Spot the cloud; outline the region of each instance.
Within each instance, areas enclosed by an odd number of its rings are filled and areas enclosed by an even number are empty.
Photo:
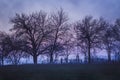
[[[10,18],[14,17],[15,13],[25,13],[29,14],[29,13],[38,11],[43,10],[49,12],[57,10],[61,7],[68,13],[66,14],[69,14],[71,20],[74,21],[78,20],[82,18],[87,15],[92,15],[97,18],[101,16],[102,16],[109,20],[113,20],[120,17],[120,4],[119,6],[120,1],[118,0],[0,0],[0,29],[4,31],[8,31],[11,27],[10,21],[9,23]]]

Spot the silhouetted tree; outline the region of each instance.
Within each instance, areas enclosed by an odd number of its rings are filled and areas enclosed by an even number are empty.
[[[87,62],[88,61],[88,57],[87,50],[88,46],[87,45],[83,43],[79,43],[79,41],[76,41],[77,45],[76,43],[77,51],[78,52],[79,50],[81,54],[82,53],[84,56],[84,61]]]
[[[7,56],[11,50],[10,45],[9,47],[10,43],[9,45],[10,39],[10,38],[8,34],[4,32],[0,32],[0,54],[1,64],[4,65],[4,60]]]
[[[9,48],[10,46],[11,50],[8,55],[7,58],[11,63],[12,61],[12,64],[16,65],[20,63],[20,59],[23,58],[30,56],[27,54],[26,53],[24,49],[26,48],[26,46],[27,42],[20,38],[16,37],[16,35],[12,35],[11,34],[10,39],[9,45],[10,43]]]
[[[68,33],[66,33],[65,41],[64,39],[65,42],[64,45],[63,45],[65,49],[63,53],[64,57],[65,55],[65,60],[67,64],[68,62],[69,56],[74,49],[75,45],[75,39],[73,33],[71,31],[70,29]]]
[[[79,43],[80,44],[84,44],[81,46],[85,46],[85,48],[87,48],[88,62],[89,63],[91,63],[91,49],[96,47],[99,46],[100,40],[100,35],[102,32],[104,28],[103,27],[99,25],[99,20],[95,19],[94,19],[90,16],[85,17],[82,21],[78,21],[75,25],[75,30],[77,34],[77,39]]]
[[[119,57],[120,49],[120,19],[116,19],[116,20],[113,27],[112,26],[112,30],[114,41],[114,45],[113,49],[115,54],[115,58],[120,58]],[[117,56],[118,54],[118,57]]]
[[[67,25],[68,18],[64,11],[62,10],[64,9],[60,9],[57,13],[53,13],[51,16],[51,27],[53,31],[51,35],[51,38],[50,45],[52,45],[49,50],[50,51],[49,56],[50,54],[50,63],[54,62],[53,61],[53,57],[56,52],[56,46],[59,42],[59,45],[63,45],[64,44],[65,34],[67,33],[68,27],[68,23]]]
[[[101,21],[101,26],[104,26],[105,28],[103,32],[102,39],[103,43],[101,44],[103,44],[103,48],[107,51],[108,58],[108,62],[111,62],[111,54],[113,50],[113,49],[115,46],[114,47],[115,38],[114,40],[113,35],[114,37],[112,29],[112,25],[111,25],[107,22],[104,20]]]
[[[15,35],[16,34],[20,37],[24,37],[24,39],[29,43],[27,44],[28,48],[26,50],[28,53],[29,54],[33,57],[33,60],[34,64],[37,64],[37,59],[39,55],[43,53],[46,49],[46,43],[48,35],[51,31],[50,32],[49,21],[47,14],[45,12],[41,11],[37,13],[33,13],[29,15],[23,14],[16,14],[16,15],[11,21],[13,24],[14,25],[12,29],[10,29],[15,31]]]

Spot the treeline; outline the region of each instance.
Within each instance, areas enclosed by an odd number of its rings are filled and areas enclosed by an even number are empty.
[[[1,65],[4,65],[4,63],[6,59],[13,63],[14,64],[18,64],[21,58],[26,58],[32,55],[34,64],[37,64],[38,56],[41,55],[46,55],[49,59],[50,64],[55,62],[53,61],[61,55],[65,57],[66,64],[67,62],[68,64],[68,60],[70,53],[71,55],[71,51],[76,51],[73,49],[77,48],[78,49],[80,54],[84,54],[85,58],[84,60],[88,62],[88,63],[92,63],[92,58],[94,55],[93,53],[97,54],[98,49],[99,50],[106,50],[106,52],[108,56],[108,62],[112,62],[112,54],[116,55],[115,59],[116,58],[119,62],[120,52],[120,19],[116,19],[115,23],[111,23],[107,21],[103,18],[95,19],[91,16],[87,16],[81,20],[78,21],[73,23],[70,23],[69,18],[65,12],[61,9],[57,11],[50,14],[45,13],[47,12],[42,11],[30,14],[16,14],[10,21],[13,26],[10,30],[12,34],[8,34],[6,33],[1,31],[0,34],[0,57]],[[76,55],[80,58],[79,54]],[[106,53],[101,53],[104,54]]]

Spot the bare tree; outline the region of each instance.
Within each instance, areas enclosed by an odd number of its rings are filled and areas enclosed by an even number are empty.
[[[59,43],[61,46],[64,42],[65,34],[67,32],[68,28],[68,23],[67,25],[68,18],[64,11],[62,10],[64,9],[60,9],[57,13],[53,13],[51,16],[51,27],[53,31],[51,35],[51,40],[50,45],[52,45],[49,50],[50,52],[49,56],[50,54],[50,63],[54,62],[53,61],[53,56],[56,52],[56,47],[57,49],[56,45]]]
[[[103,43],[103,47],[107,52],[108,58],[108,62],[111,62],[111,54],[115,46],[114,47],[115,37],[114,39],[113,34],[112,25],[111,25],[107,22],[104,20],[101,21],[101,26],[104,26],[105,28],[103,32],[102,39]]]
[[[69,32],[67,32],[64,40],[65,41],[63,47],[64,45],[65,51],[64,49],[64,54],[63,54],[65,57],[66,64],[67,62],[68,64],[69,56],[74,49],[75,45],[75,40],[74,35],[72,31],[73,30],[69,30]]]
[[[4,32],[0,32],[0,54],[1,64],[4,65],[4,60],[7,56],[11,50],[10,45],[9,47],[10,38],[8,34]]]
[[[9,45],[10,43],[9,48],[10,46],[11,50],[8,55],[7,58],[9,61],[10,62],[12,62],[12,64],[16,65],[20,63],[20,59],[22,58],[29,57],[28,53],[27,55],[24,49],[26,48],[26,46],[27,42],[23,39],[16,37],[16,35],[12,35],[11,34],[10,39]]]
[[[115,53],[115,57],[117,58],[119,58],[120,48],[120,19],[116,19],[116,20],[113,27],[112,28],[113,33],[112,31],[113,35],[114,41],[114,45],[113,49]],[[118,60],[119,60],[120,59],[118,59]]]
[[[14,30],[15,31],[15,35],[16,34],[20,37],[24,37],[24,39],[29,43],[27,44],[28,48],[26,50],[28,53],[29,54],[33,57],[33,60],[34,64],[37,64],[37,59],[39,55],[43,53],[46,49],[46,44],[45,46],[47,39],[48,35],[51,31],[50,32],[49,21],[47,14],[43,11],[41,11],[37,13],[33,13],[29,15],[23,14],[16,14],[16,16],[10,21],[12,22],[14,26],[11,30]]]
[[[88,62],[89,63],[91,63],[91,49],[98,46],[100,42],[99,39],[100,41],[100,35],[104,29],[99,23],[99,20],[95,19],[94,19],[90,16],[86,16],[82,21],[78,21],[75,25],[75,30],[77,34],[77,39],[79,43],[80,44],[84,44],[81,46],[85,46],[83,47],[87,48]]]

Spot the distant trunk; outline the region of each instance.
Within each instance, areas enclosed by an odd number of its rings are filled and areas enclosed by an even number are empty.
[[[84,56],[84,62],[88,62],[88,60],[87,53],[84,53],[85,58]]]
[[[53,63],[53,59],[54,51],[56,41],[55,39],[54,44],[51,48],[50,53],[50,63]]]
[[[110,50],[106,51],[108,52],[108,62],[111,62],[111,51]]]
[[[61,64],[63,64],[63,59],[61,57]]]
[[[79,58],[79,55],[77,53],[76,58],[76,62],[79,63],[80,62]]]
[[[65,59],[66,63],[68,63],[68,54]]]
[[[51,52],[50,57],[50,63],[53,63],[53,52]]]
[[[88,63],[91,63],[91,58],[90,51],[90,47],[88,50]]]
[[[4,65],[4,59],[3,55],[1,59],[2,65]]]
[[[37,64],[37,55],[34,55],[33,58],[34,64]]]
[[[4,55],[3,54],[1,55],[1,65],[4,65]],[[2,52],[3,53],[3,52]]]
[[[17,52],[18,51],[14,51],[12,55],[13,55],[13,56],[12,60],[13,58],[12,62],[14,65],[18,65],[20,61],[20,56],[16,56]]]
[[[65,59],[66,63],[69,63],[68,58],[69,60],[69,50],[67,46],[66,54],[66,58]]]
[[[90,41],[88,41],[88,63],[91,63],[91,48]]]

